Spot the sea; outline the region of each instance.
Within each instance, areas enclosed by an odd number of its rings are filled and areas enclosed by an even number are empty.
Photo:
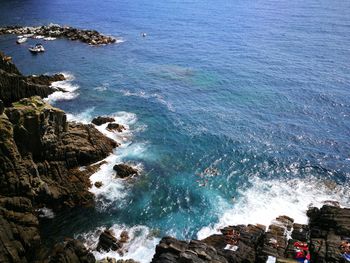
[[[117,44],[94,47],[81,42],[64,39],[43,42],[47,52],[33,56],[27,48],[40,40],[30,39],[26,44],[16,45],[16,35],[0,35],[0,50],[10,56],[23,74],[43,74],[64,73],[68,80],[53,84],[69,91],[55,93],[45,100],[66,111],[69,120],[89,123],[94,117],[102,115],[112,116],[128,129],[121,133],[107,132],[105,125],[97,128],[121,144],[91,178],[91,182],[102,181],[103,187],[90,189],[96,196],[96,209],[49,212],[41,229],[44,242],[57,242],[67,236],[81,239],[88,248],[95,249],[100,232],[111,227],[117,236],[124,230],[129,231],[130,241],[123,256],[115,252],[94,252],[97,259],[109,256],[126,259],[131,258],[143,263],[150,263],[156,245],[163,236],[168,235],[184,240],[205,238],[227,225],[257,223],[268,225],[278,215],[288,215],[300,223],[307,223],[306,210],[312,206],[320,207],[329,200],[338,201],[341,206],[350,206],[350,1],[305,0],[147,0],[120,0],[90,1],[76,0],[44,1],[0,0],[0,25],[45,25],[52,23],[86,29],[92,29],[117,38]],[[130,180],[117,179],[112,166],[122,162],[127,163],[139,170],[140,175]]]

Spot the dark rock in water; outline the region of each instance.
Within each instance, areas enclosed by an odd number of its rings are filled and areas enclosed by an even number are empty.
[[[101,181],[98,181],[94,183],[95,187],[99,188],[103,186],[101,185],[103,185]]]
[[[5,109],[4,104],[2,100],[0,100],[0,115],[3,114],[4,110]]]
[[[46,97],[51,94],[58,89],[51,87],[51,83],[55,81],[60,81],[66,79],[62,74],[58,74],[51,76],[42,75],[38,76],[23,76],[18,70],[14,64],[10,61],[5,60],[6,56],[0,53],[0,98],[7,107],[11,105],[11,103],[15,102],[21,99],[33,96],[39,96],[42,98]]]
[[[129,236],[128,232],[124,230],[125,231],[122,231],[120,235],[120,239],[119,242],[124,243],[128,242],[129,240]]]
[[[99,116],[95,118],[92,121],[92,123],[98,126],[99,126],[106,123],[110,122],[114,122],[115,120],[114,118],[106,116]]]
[[[118,177],[123,178],[125,178],[134,175],[138,175],[138,171],[130,166],[125,164],[118,164],[113,167],[113,168],[117,173]]]
[[[105,251],[111,251],[109,250],[117,251],[119,248],[120,250],[122,246],[118,241],[114,234],[111,230],[104,230],[106,231],[102,232],[99,238],[99,242],[97,248],[98,251],[104,250]]]
[[[123,125],[115,123],[109,123],[107,126],[107,130],[113,131],[114,130],[118,130],[116,131],[121,132],[126,129],[125,128]]]
[[[95,258],[93,254],[87,250],[81,242],[77,240],[70,239],[62,243],[57,244],[54,248],[52,253],[48,261],[50,263],[62,263],[75,262],[80,263],[78,262],[85,263],[96,263]]]

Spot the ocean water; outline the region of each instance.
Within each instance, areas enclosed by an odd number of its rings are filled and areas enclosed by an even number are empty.
[[[42,234],[48,242],[59,240],[74,233],[76,237],[83,239],[88,247],[96,246],[99,231],[110,226],[118,233],[125,228],[131,232],[132,240],[129,250],[124,257],[149,262],[156,244],[162,235],[172,235],[182,239],[203,238],[226,224],[249,223],[269,223],[278,215],[285,214],[293,217],[300,223],[306,222],[305,210],[311,205],[321,206],[326,200],[337,200],[344,206],[349,205],[350,147],[350,2],[318,0],[303,1],[269,0],[262,1],[224,0],[212,1],[208,0],[128,1],[124,0],[90,1],[10,1],[0,0],[0,25],[38,25],[56,23],[97,30],[108,35],[118,37],[120,43],[101,47],[92,47],[82,43],[61,39],[44,43],[47,51],[34,57],[26,49],[34,40],[22,45],[15,45],[16,35],[0,36],[0,50],[10,55],[24,74],[52,73],[63,72],[69,76],[68,81],[54,84],[66,88],[70,93],[52,95],[46,100],[69,113],[69,119],[88,122],[97,115],[111,115],[129,128],[121,134],[107,133],[103,127],[98,128],[121,143],[98,172],[91,177],[91,181],[104,181],[101,189],[92,188],[97,200],[97,209],[59,213],[52,219],[46,219]],[[112,167],[118,162],[129,162],[141,171],[141,176],[129,182],[114,178]],[[107,255],[96,253],[96,257],[101,258]],[[146,32],[148,37],[142,37],[141,32]]]

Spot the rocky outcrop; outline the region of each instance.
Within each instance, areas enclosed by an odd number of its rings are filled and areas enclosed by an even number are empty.
[[[27,27],[29,26],[24,27],[20,26],[8,26],[0,28],[0,35],[6,34],[10,34],[25,35],[36,38],[38,36],[48,37],[52,37],[56,38],[59,37],[63,37],[67,38],[71,40],[78,40],[85,43],[92,45],[99,45],[115,43],[116,39],[112,37],[104,35],[100,33],[95,30],[87,30],[79,29],[67,26],[62,26],[55,24],[50,24],[46,26]]]
[[[348,247],[349,242],[343,240],[350,237],[350,209],[343,208],[325,205],[321,209],[315,208],[311,208],[307,213],[310,219],[309,224],[305,225],[294,223],[293,219],[286,216],[278,217],[265,231],[265,226],[259,225],[243,225],[231,226],[221,229],[221,234],[215,234],[201,241],[195,240],[188,242],[182,241],[169,237],[163,238],[157,246],[155,254],[152,261],[154,263],[191,262],[195,263],[214,262],[232,262],[237,263],[242,262],[252,262],[265,263],[269,256],[275,259],[275,262],[295,262],[296,257],[311,260],[311,262],[323,263],[338,262],[346,262],[342,254],[347,248],[340,249],[339,246]]]
[[[91,122],[96,125],[99,126],[106,123],[110,122],[114,122],[115,120],[114,118],[106,116],[97,116],[99,117],[95,117]]]
[[[113,170],[116,171],[118,177],[122,178],[126,178],[134,175],[138,175],[138,171],[132,167],[128,165],[124,164],[116,164],[118,165],[114,165]]]
[[[46,262],[51,263],[64,263],[68,262],[81,263],[95,263],[95,259],[92,253],[86,250],[84,246],[80,241],[72,239],[69,239],[62,243],[57,244],[54,248],[52,253],[49,258]]]
[[[74,123],[68,123],[64,112],[45,103],[38,97],[32,97],[15,103],[0,116],[0,219],[1,223],[0,246],[0,262],[31,262],[35,257],[35,251],[39,250],[40,238],[38,230],[38,221],[33,208],[44,206],[55,210],[64,207],[87,206],[93,205],[93,196],[88,190],[90,184],[88,172],[77,169],[77,167],[95,162],[107,156],[117,144],[104,136],[91,125],[86,125]]]
[[[112,131],[116,131],[121,132],[126,129],[123,125],[116,123],[109,123],[106,128],[108,129],[106,130]]]
[[[15,102],[23,98],[34,96],[39,96],[42,98],[46,97],[59,89],[50,86],[52,82],[64,80],[65,78],[62,74],[58,74],[51,76],[44,75],[36,76],[26,76],[22,75],[16,67],[11,61],[6,58],[9,58],[0,52],[0,98],[7,107],[11,105],[11,103]]]
[[[118,240],[114,235],[114,233],[110,230],[104,230],[106,231],[102,232],[99,238],[99,242],[97,248],[98,251],[104,250],[105,251],[109,251],[111,250],[116,251],[121,248],[121,244],[119,244]]]
[[[328,262],[342,262],[343,258],[340,252],[339,247],[343,240],[350,238],[350,209],[328,206],[323,206],[321,209],[313,208],[308,211],[308,215],[310,219],[310,224],[309,222],[310,230],[311,254],[315,262],[325,263]]]

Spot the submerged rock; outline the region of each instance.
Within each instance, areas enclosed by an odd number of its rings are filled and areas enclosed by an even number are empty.
[[[129,177],[133,175],[138,175],[138,171],[132,167],[128,165],[124,164],[116,164],[118,165],[114,165],[113,170],[117,172],[118,177],[123,178]]]
[[[99,126],[106,123],[110,122],[114,122],[115,120],[114,118],[106,116],[97,116],[99,117],[95,117],[91,122],[96,125]]]

